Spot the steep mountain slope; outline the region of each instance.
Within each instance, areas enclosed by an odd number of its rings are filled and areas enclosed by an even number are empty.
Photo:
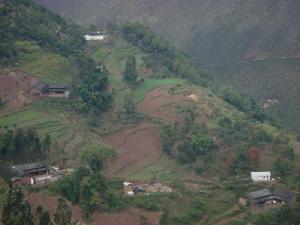
[[[35,0],[64,16],[71,19],[80,24],[91,24],[104,25],[113,22],[130,20],[144,22],[148,24],[156,31],[169,39],[177,46],[191,53],[195,62],[199,63],[212,70],[219,79],[233,85],[242,91],[252,94],[257,100],[262,102],[275,97],[278,101],[277,106],[271,109],[273,115],[278,118],[282,125],[296,131],[299,124],[299,109],[295,106],[300,105],[298,80],[300,65],[300,15],[300,2],[296,0],[283,1],[279,0],[268,1],[230,0],[226,1],[218,0],[202,0],[198,1],[192,0],[185,1],[135,0],[128,1],[122,0],[91,0],[87,1],[73,0]],[[282,106],[291,113],[287,114],[281,111]],[[266,90],[260,87],[271,87]],[[257,60],[259,60],[259,68],[257,68]],[[282,89],[282,81],[285,85]],[[249,80],[254,81],[249,84]],[[271,58],[274,62],[270,63]]]
[[[257,214],[249,215],[250,207],[238,207],[237,198],[251,191],[267,187],[299,191],[299,142],[271,124],[252,100],[237,93],[232,89],[214,82],[209,78],[209,74],[193,66],[188,58],[163,39],[158,37],[148,28],[136,23],[125,23],[108,31],[104,41],[83,41],[80,27],[74,28],[55,15],[27,0],[6,0],[4,5],[0,0],[1,23],[5,30],[0,30],[1,44],[6,53],[14,53],[1,56],[4,74],[0,73],[0,95],[5,101],[0,103],[0,176],[4,175],[6,165],[39,160],[34,154],[19,148],[22,139],[17,128],[34,129],[41,136],[49,134],[52,141],[45,155],[51,164],[76,169],[70,176],[65,176],[55,184],[43,187],[27,195],[34,216],[38,205],[42,206],[53,216],[57,206],[57,196],[63,196],[72,203],[73,219],[82,221],[88,213],[86,224],[92,225],[100,223],[125,225],[158,224],[172,225],[221,224],[235,219],[242,220],[241,224],[255,223]],[[67,84],[73,82],[70,98],[53,98],[49,96],[20,104],[17,110],[9,106],[8,101],[31,96],[29,89],[36,79]],[[274,184],[257,184],[250,181],[249,172],[254,170],[271,171],[274,177],[282,177]],[[129,199],[123,195],[122,184],[125,180],[140,185],[147,183],[149,194],[140,193]],[[0,178],[0,202],[7,187]],[[128,71],[139,78],[129,83],[125,76]],[[284,220],[296,221],[297,213],[290,213]],[[113,101],[104,108],[102,94]],[[22,33],[12,32],[9,28],[15,24]],[[12,219],[16,219],[10,210],[3,210]],[[16,153],[14,149],[21,151],[26,157]],[[6,33],[15,38],[5,38]],[[61,26],[65,32],[58,32]],[[17,70],[26,70],[28,74]],[[80,71],[72,71],[73,67]]]

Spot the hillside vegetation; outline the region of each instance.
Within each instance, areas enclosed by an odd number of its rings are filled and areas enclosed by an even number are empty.
[[[2,220],[5,225],[26,219],[26,224],[40,224],[52,222],[56,225],[72,224],[76,220],[86,224],[102,223],[124,225],[158,224],[171,225],[221,224],[224,219],[232,224],[263,224],[269,217],[272,225],[279,216],[288,223],[294,223],[298,218],[299,197],[293,205],[259,214],[249,206],[240,207],[237,199],[252,191],[264,188],[288,190],[299,192],[299,151],[296,139],[274,125],[252,98],[240,94],[233,88],[214,81],[209,72],[194,66],[191,59],[165,39],[156,35],[151,29],[138,23],[123,23],[107,30],[106,40],[85,42],[79,40],[79,49],[74,42],[64,51],[51,42],[37,41],[35,37],[17,36],[10,43],[3,38],[3,43],[16,50],[15,54],[2,56],[2,66],[9,70],[25,69],[28,77],[34,76],[46,81],[72,84],[70,98],[55,98],[47,97],[21,105],[16,111],[6,102],[0,105],[0,175],[7,180],[0,179],[0,195]],[[10,165],[35,161],[46,158],[50,165],[74,169],[74,172],[53,184],[37,188],[5,188],[10,176],[7,171]],[[28,1],[4,1],[4,8],[8,7],[10,11],[2,22],[12,21],[20,8],[46,18],[45,28],[58,21],[69,29],[69,25],[60,18]],[[130,198],[123,195],[122,184],[126,180],[139,184],[159,182],[169,187],[173,192],[140,193]],[[250,171],[270,171],[277,180],[271,183],[253,183],[249,177]],[[52,67],[61,72],[58,76],[53,72]],[[31,213],[27,200],[36,212]],[[41,60],[50,55],[52,60]],[[6,75],[17,77],[16,72]],[[29,196],[40,196],[32,200]],[[64,35],[72,37],[72,32]]]
[[[87,25],[91,24],[104,26],[109,24],[127,21],[137,21],[148,24],[159,34],[164,36],[178,47],[190,53],[196,63],[213,71],[216,78],[234,86],[241,91],[254,97],[263,104],[268,99],[278,99],[278,104],[270,109],[270,114],[278,120],[281,126],[289,130],[299,132],[299,85],[298,81],[300,46],[299,41],[300,31],[299,27],[300,19],[300,4],[298,0],[284,1],[279,0],[271,1],[246,1],[232,0],[228,1],[216,0],[183,1],[177,0],[173,1],[139,0],[130,1],[110,0],[92,0],[85,2],[78,0],[34,0],[37,2],[57,12],[64,17],[82,25]]]

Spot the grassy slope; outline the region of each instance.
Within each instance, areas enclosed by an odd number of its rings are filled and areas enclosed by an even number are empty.
[[[43,50],[37,45],[32,42],[24,41],[20,41],[16,43],[18,47],[22,52],[19,56],[17,62],[20,69],[30,74],[43,81],[55,84],[70,84],[71,81],[74,74],[76,74],[74,67],[68,58],[63,57],[57,54]]]
[[[206,0],[192,1],[167,1],[147,0],[133,1],[128,5],[126,1],[112,0],[91,0],[87,3],[79,0],[34,0],[65,16],[80,24],[99,24],[103,25],[110,21],[130,20],[148,23],[154,30],[163,35],[177,45],[188,51],[192,55],[196,62],[204,66],[223,65],[215,68],[216,77],[233,85],[244,92],[249,93],[260,100],[273,97],[274,92],[281,96],[281,103],[271,113],[285,128],[299,132],[300,122],[299,108],[300,102],[294,99],[299,99],[299,87],[298,76],[300,68],[298,59],[297,65],[292,69],[288,62],[275,62],[271,64],[266,62],[257,74],[257,63],[239,66],[238,62],[254,58],[276,58],[284,56],[299,56],[300,52],[299,38],[300,34],[299,24],[300,20],[300,4],[299,0],[283,1],[279,0],[269,1],[254,0],[242,3],[236,0],[226,1],[222,0],[210,1]],[[223,69],[229,64],[231,69]],[[280,88],[287,84],[288,88]],[[261,88],[265,86],[269,87],[267,89]],[[275,73],[271,68],[276,68]]]
[[[148,180],[158,176],[161,180],[171,182],[179,182],[178,186],[179,194],[174,198],[167,199],[161,203],[163,207],[169,209],[171,217],[178,216],[184,216],[189,212],[195,196],[199,194],[199,189],[206,191],[210,194],[208,206],[210,219],[214,219],[216,216],[226,212],[229,208],[237,203],[234,195],[231,191],[220,189],[219,183],[214,181],[211,185],[206,181],[213,181],[212,177],[220,175],[224,164],[221,157],[217,159],[211,171],[205,179],[198,177],[195,178],[190,168],[182,168],[164,154],[160,160],[147,167],[130,175],[131,179]],[[86,119],[68,110],[65,106],[64,102],[56,99],[44,99],[33,107],[6,117],[0,118],[0,125],[5,126],[12,126],[17,122],[20,126],[37,128],[39,132],[44,133],[48,132],[57,139],[57,143],[64,143],[59,147],[66,147],[66,152],[71,159],[76,159],[83,146],[98,143],[101,139],[97,133],[105,127],[101,123],[98,130],[91,130],[86,124]],[[109,79],[111,87],[116,90],[115,101],[115,108],[120,109],[123,103],[124,94],[129,90],[122,80],[122,73],[126,59],[129,55],[134,54],[137,58],[139,68],[143,63],[141,59],[143,54],[140,50],[130,45],[118,37],[114,37],[114,48],[103,47],[96,45],[91,47],[87,50],[98,63],[103,63],[110,72]],[[225,115],[233,118],[240,113],[227,104],[216,97],[208,90],[196,87],[193,91],[197,92],[218,114],[218,116]],[[179,83],[185,83],[181,80],[173,79],[158,79],[146,78],[145,83],[140,85],[133,91],[136,101],[142,100],[145,94],[153,88],[168,84],[175,85]],[[193,184],[202,186],[196,186],[197,190],[190,191],[184,187],[183,181],[187,179],[191,179]],[[182,89],[178,89],[178,91],[191,91],[191,85],[183,85]],[[213,129],[215,125],[215,121],[211,120],[208,127]],[[53,79],[50,74],[45,73],[45,79]],[[170,224],[182,224],[172,220]],[[272,162],[270,161],[264,165],[267,168]],[[110,112],[103,116],[111,118]],[[116,128],[119,124],[113,124]],[[162,199],[166,196],[162,195]],[[177,204],[180,200],[181,204]],[[120,123],[120,121],[115,122]]]
[[[162,181],[180,184],[180,195],[172,199],[168,199],[164,202],[159,204],[163,207],[169,209],[170,217],[177,217],[177,220],[172,219],[168,224],[184,224],[184,222],[178,222],[178,220],[185,218],[190,211],[191,205],[195,199],[190,196],[197,196],[200,190],[209,194],[209,202],[207,205],[207,216],[210,220],[204,220],[198,221],[192,224],[207,224],[212,221],[216,222],[223,218],[233,217],[237,214],[246,213],[237,207],[236,196],[234,192],[228,190],[224,190],[223,184],[211,178],[225,174],[226,168],[224,162],[224,155],[232,155],[234,152],[234,148],[227,152],[219,152],[215,161],[208,171],[206,171],[203,178],[198,176],[193,176],[190,166],[183,167],[177,164],[176,160],[170,159],[167,155],[163,155],[160,159],[152,164],[137,171],[126,171],[126,174],[130,180],[150,180],[158,177]],[[196,93],[205,103],[199,103],[199,112],[205,114],[210,107],[216,113],[217,117],[226,116],[234,119],[244,115],[225,102],[216,97],[208,90],[201,88],[192,86],[179,79],[161,79],[145,78],[145,82],[132,91],[136,102],[141,101],[147,93],[154,88],[164,85],[171,85],[175,87],[177,93]],[[104,47],[94,45],[91,55],[98,62],[104,64],[111,74],[109,76],[110,84],[116,91],[115,100],[115,107],[121,109],[123,102],[124,94],[128,92],[128,89],[122,80],[122,72],[124,68],[126,57],[133,53],[138,58],[142,53],[137,49],[129,45],[118,38],[114,43],[115,48],[111,49]],[[260,169],[270,169],[274,160],[270,149],[266,149],[264,156],[264,163]],[[207,124],[212,131],[217,128],[217,119],[212,119]],[[267,132],[276,135],[277,131],[261,123],[260,127],[266,127]],[[246,184],[248,188],[256,189],[250,184]],[[175,86],[182,83],[181,87]],[[139,61],[138,67],[142,65]],[[177,204],[179,200],[182,204]]]
[[[0,126],[4,127],[6,126],[10,128],[12,128],[17,125],[19,127],[23,127],[37,129],[38,132],[43,135],[49,133],[53,139],[54,140],[55,140],[62,135],[63,135],[67,128],[67,126],[65,122],[60,118],[52,115],[48,115],[40,111],[38,111],[32,108],[30,108],[23,111],[21,111],[17,112],[4,117],[0,117]]]
[[[269,109],[268,111],[272,116],[278,120],[281,126],[289,130],[300,132],[299,126],[300,120],[300,106],[299,89],[300,83],[298,78],[300,71],[300,59],[294,58],[289,59],[275,59],[256,61],[232,65],[227,65],[215,67],[213,68],[217,74],[218,79],[234,86],[240,90],[255,97],[258,101],[263,102],[269,99],[277,99],[279,102]]]
[[[166,85],[171,85],[173,86],[177,84],[181,84],[185,82],[184,81],[180,79],[174,79],[176,78],[170,79],[154,79],[148,78],[150,79],[145,79],[144,83],[143,83],[137,87],[133,94],[135,101],[138,102],[142,101],[144,98],[145,94],[155,88]]]

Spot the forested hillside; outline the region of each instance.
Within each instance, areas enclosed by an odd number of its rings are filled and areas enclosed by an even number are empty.
[[[80,24],[88,24],[105,25],[122,21],[138,21],[148,24],[157,32],[173,42],[178,47],[185,50],[191,54],[195,62],[213,71],[217,78],[256,98],[262,104],[269,99],[275,99],[279,102],[267,110],[275,117],[283,127],[295,131],[299,131],[300,118],[299,111],[299,84],[298,80],[300,59],[299,28],[300,3],[296,0],[283,1],[279,0],[271,1],[250,1],[246,0],[214,1],[209,0],[191,1],[157,1],[153,0],[147,1],[94,0],[85,1],[73,0],[35,0],[60,14]]]

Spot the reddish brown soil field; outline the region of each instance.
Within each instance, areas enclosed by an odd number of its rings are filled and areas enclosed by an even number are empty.
[[[23,106],[31,101],[29,91],[32,86],[37,82],[37,80],[28,75],[24,74],[24,73],[19,71],[17,72],[11,72],[3,70],[0,70],[0,96],[2,100],[5,104],[5,107],[9,109],[15,109]]]
[[[190,101],[192,100],[188,100],[188,98],[184,96],[180,95],[172,95],[169,93],[170,89],[170,87],[165,86],[163,87],[157,88],[147,93],[144,99],[138,106],[138,110],[142,112],[147,113],[154,117],[162,119],[169,122],[178,122],[182,123],[183,122],[185,117],[183,113],[177,112],[177,108],[181,106],[185,106],[192,102]]]
[[[93,221],[87,223],[82,220],[83,213],[79,207],[70,205],[72,210],[72,217],[73,221],[79,221],[83,222],[88,225],[138,225],[142,224],[149,225],[159,225],[160,215],[161,217],[161,212],[150,212],[143,210],[136,209],[132,208],[118,212],[110,213],[95,213],[92,215]],[[49,211],[52,218],[56,211],[58,199],[57,197],[49,196],[41,192],[36,192],[38,193],[33,193],[27,194],[26,198],[31,206],[34,215],[35,215],[35,211],[38,206],[42,206],[44,210]],[[142,223],[143,217],[146,223]]]
[[[176,122],[183,123],[185,119],[185,113],[181,111],[187,106],[194,106],[198,107],[199,115],[198,113],[197,120],[204,122],[207,122],[209,118],[211,118],[213,114],[213,110],[208,106],[207,101],[201,93],[196,93],[191,92],[191,94],[186,96],[177,94],[178,95],[172,95],[170,90],[170,86],[162,86],[164,87],[157,88],[147,93],[144,99],[138,106],[138,110],[145,113],[149,114],[154,117],[173,123]]]
[[[300,155],[300,142],[297,142],[295,141],[291,143],[293,148],[294,148],[295,153],[299,155]]]
[[[115,147],[118,154],[118,158],[109,165],[107,169],[107,175],[111,177],[112,176],[120,176],[125,177],[129,174],[138,170],[152,163],[157,160],[160,156],[162,152],[162,147],[159,136],[158,127],[157,125],[144,122],[139,124],[132,128],[123,129],[104,138],[104,142]]]

